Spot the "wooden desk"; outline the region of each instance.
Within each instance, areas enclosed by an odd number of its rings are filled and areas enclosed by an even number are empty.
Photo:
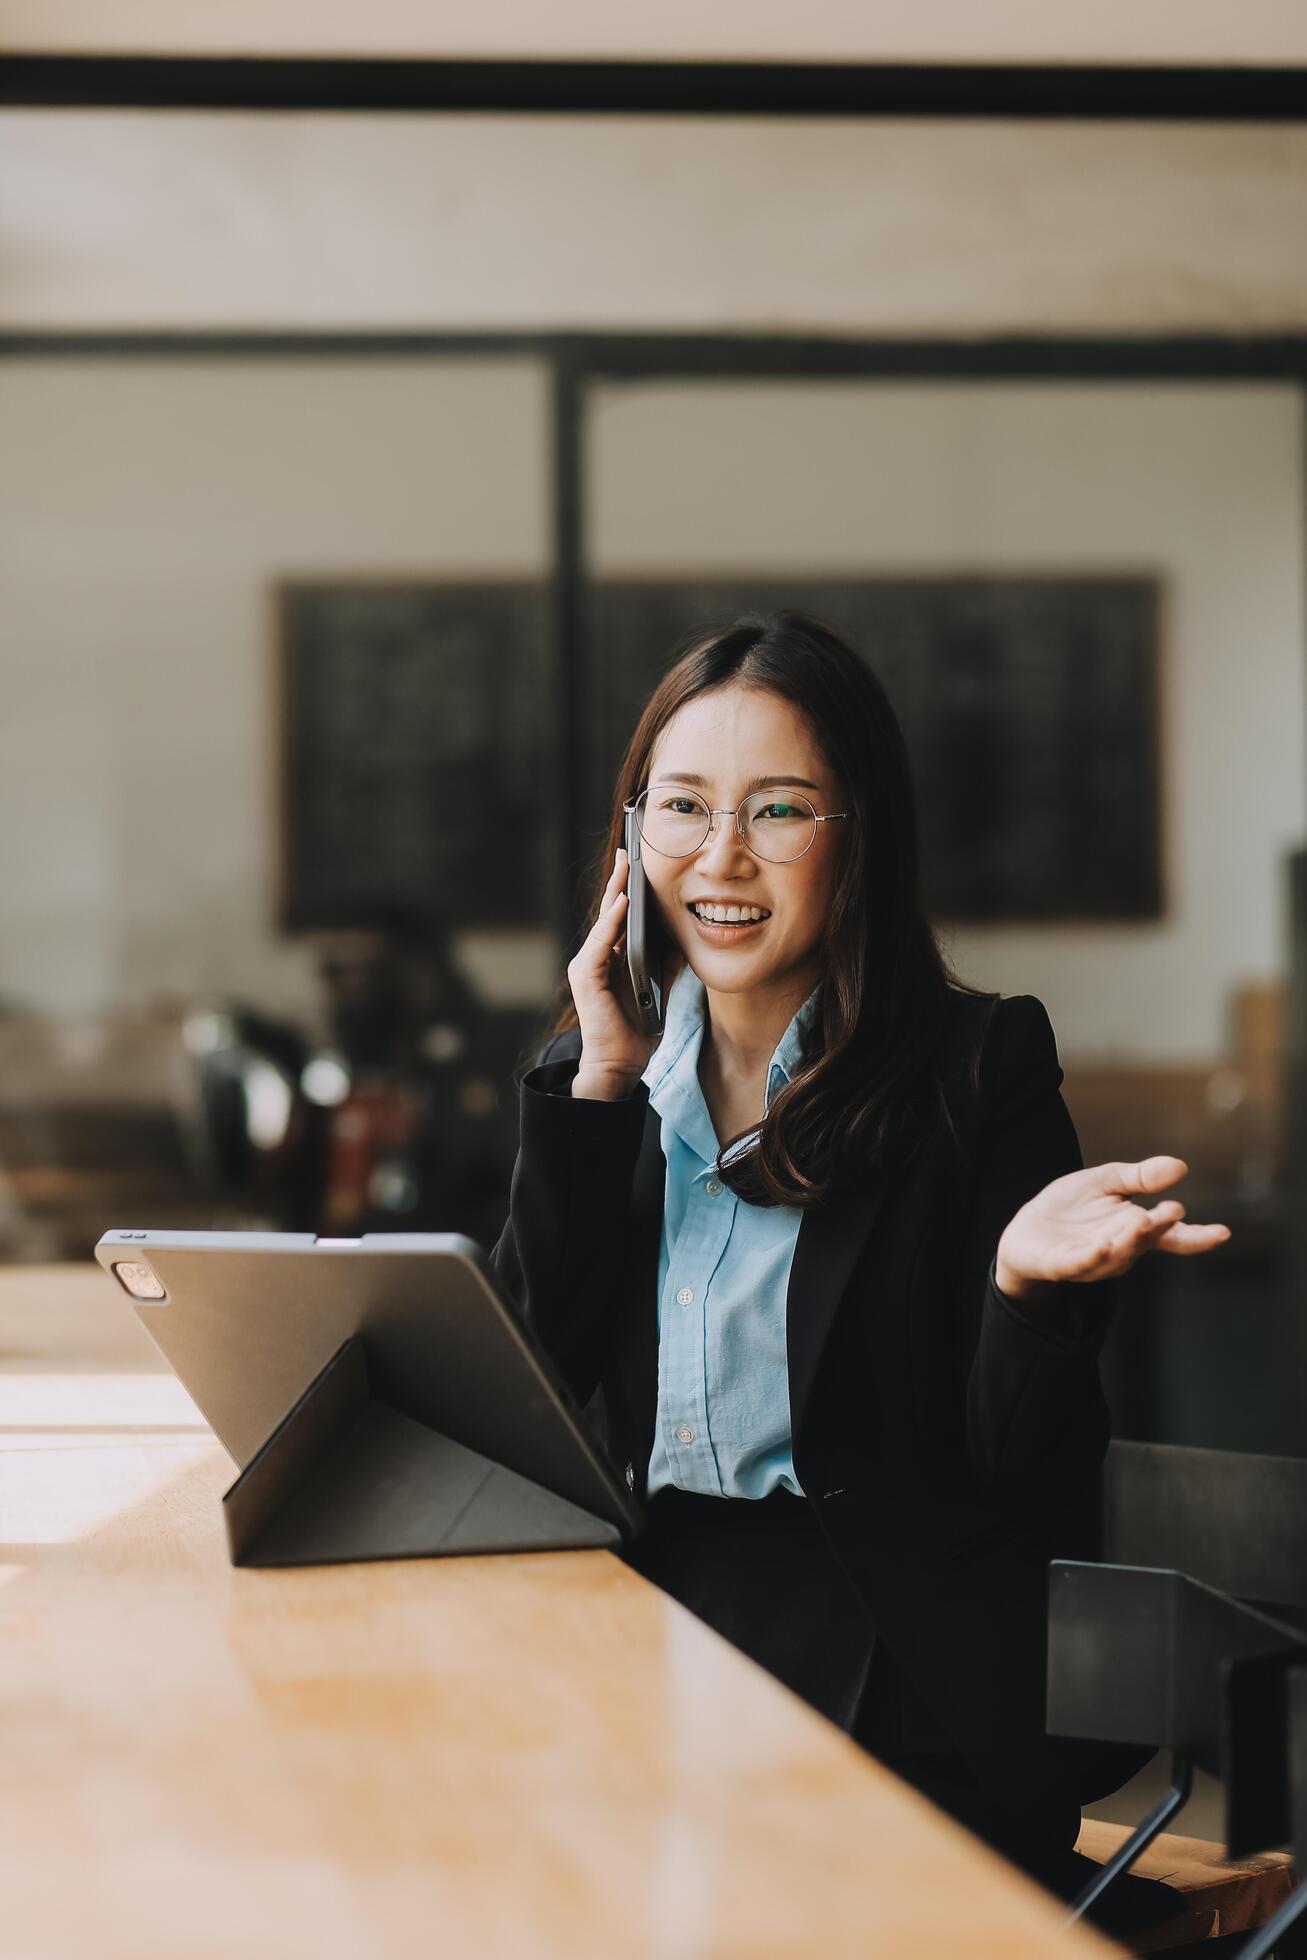
[[[0,1272],[0,1724],[3,1743],[0,1916],[4,1951],[25,1960],[200,1960],[553,1955],[690,1960],[709,1955],[1042,1956],[1118,1950],[1086,1930],[1061,1931],[1061,1907],[912,1792],[760,1669],[606,1551],[464,1558],[279,1572],[233,1571],[227,1560],[218,1500],[234,1474],[229,1459],[99,1270],[13,1267]]]

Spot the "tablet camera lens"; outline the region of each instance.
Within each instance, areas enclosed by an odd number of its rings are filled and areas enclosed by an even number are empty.
[[[132,1298],[143,1300],[163,1300],[166,1296],[165,1289],[157,1277],[147,1265],[137,1262],[120,1261],[114,1263],[113,1270],[120,1283]]]

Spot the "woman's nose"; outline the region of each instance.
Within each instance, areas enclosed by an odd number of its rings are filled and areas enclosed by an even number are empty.
[[[739,831],[736,812],[724,813],[713,813],[710,817],[710,833],[700,850],[700,856],[714,853],[732,856],[737,849],[748,854],[748,848]]]

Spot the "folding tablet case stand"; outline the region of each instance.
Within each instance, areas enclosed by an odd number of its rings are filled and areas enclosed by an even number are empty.
[[[222,1499],[232,1564],[271,1567],[494,1552],[621,1546],[618,1527],[389,1406],[370,1394],[365,1344],[356,1336],[345,1341],[255,1455]]]

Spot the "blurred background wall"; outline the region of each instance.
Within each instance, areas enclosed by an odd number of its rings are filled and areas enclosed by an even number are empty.
[[[49,111],[6,116],[0,202],[6,232],[0,322],[9,327],[233,326],[803,330],[840,333],[1289,331],[1307,316],[1302,214],[1307,193],[1307,129],[1290,125],[760,117],[261,114]]]
[[[544,578],[548,566],[547,386],[539,363],[472,360],[368,363],[151,362],[107,369],[102,362],[35,361],[0,368],[0,450],[23,466],[2,472],[0,614],[9,686],[22,709],[0,728],[0,911],[5,923],[4,990],[50,1012],[92,1013],[213,989],[247,993],[273,1011],[317,1017],[322,1005],[313,948],[277,931],[276,629],[271,585],[296,573]],[[489,965],[520,999],[523,981],[540,996],[552,983],[536,938]],[[485,933],[467,951],[486,966]]]
[[[1216,0],[1103,0],[1092,12],[1048,8],[1033,0],[993,0],[982,10],[965,0],[923,0],[909,12],[880,3],[852,6],[845,0],[812,0],[800,15],[760,11],[745,0],[670,0],[649,14],[613,10],[604,0],[562,0],[545,12],[522,6],[521,0],[482,0],[475,10],[448,8],[435,17],[422,0],[374,0],[363,18],[351,0],[321,0],[309,11],[300,0],[201,0],[181,11],[168,0],[117,0],[111,14],[94,0],[4,0],[0,24],[13,48],[261,53],[283,51],[536,58],[547,56],[716,59],[961,61],[1292,62],[1307,58],[1307,22],[1289,0],[1249,0],[1236,19]]]

